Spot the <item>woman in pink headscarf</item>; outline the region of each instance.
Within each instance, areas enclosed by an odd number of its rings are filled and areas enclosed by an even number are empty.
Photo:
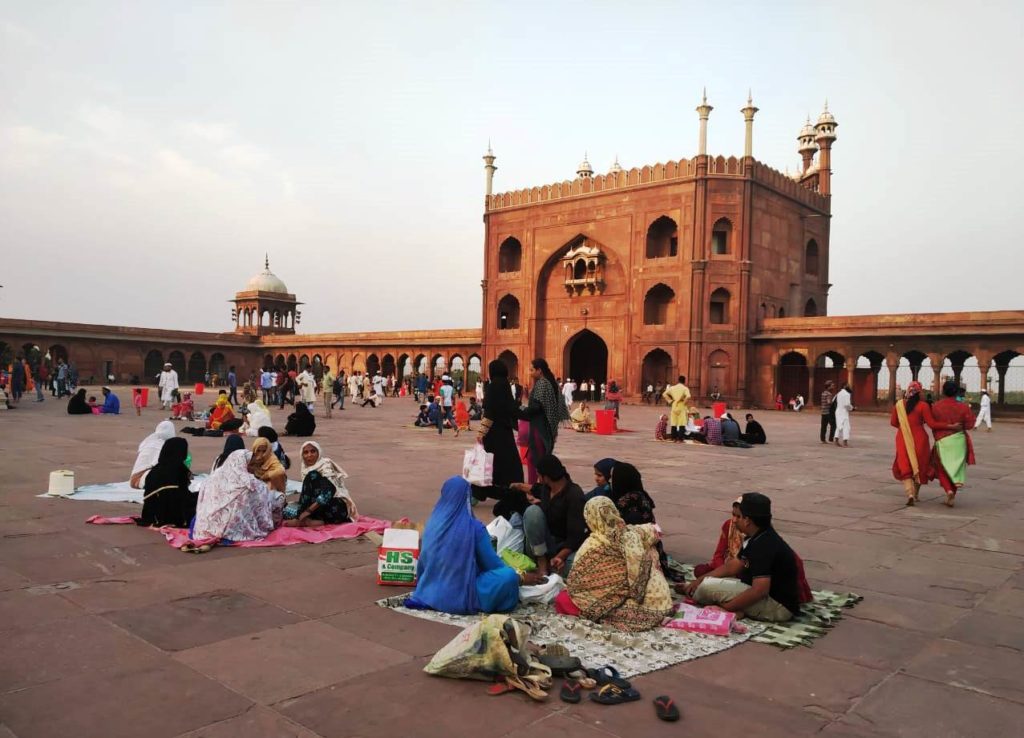
[[[949,424],[937,420],[933,417],[929,403],[921,401],[922,384],[913,380],[906,390],[905,397],[896,403],[891,413],[890,424],[897,429],[895,442],[896,446],[896,454],[892,469],[894,478],[902,481],[906,495],[906,506],[913,506],[918,499],[920,487],[936,477],[931,461],[931,453],[929,437],[925,429],[926,425],[933,430],[949,430]]]

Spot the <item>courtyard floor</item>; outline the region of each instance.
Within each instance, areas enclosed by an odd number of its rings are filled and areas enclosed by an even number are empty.
[[[865,599],[813,647],[787,651],[752,643],[633,680],[644,701],[615,707],[530,702],[518,695],[488,697],[480,683],[434,679],[420,671],[428,658],[457,633],[453,628],[379,609],[374,601],[397,590],[375,585],[376,547],[365,539],[277,549],[218,549],[205,556],[182,555],[152,531],[126,526],[85,526],[86,516],[136,513],[138,506],[41,498],[51,469],[74,469],[78,485],[127,479],[138,443],[164,415],[157,409],[118,417],[68,417],[61,402],[48,398],[0,416],[0,736],[196,737],[433,736],[784,736],[983,736],[1019,734],[1024,721],[1024,425],[999,422],[993,432],[975,434],[978,460],[955,510],[943,508],[937,484],[924,488],[920,507],[903,508],[901,488],[890,475],[894,431],[883,416],[853,416],[853,446],[844,450],[817,442],[817,414],[759,412],[771,442],[751,451],[654,443],[655,407],[624,407],[622,425],[635,431],[610,437],[563,433],[556,451],[586,490],[594,460],[611,455],[640,467],[672,555],[690,563],[709,559],[732,499],[749,489],[772,497],[778,529],[805,560],[812,586],[860,593]],[[416,409],[410,400],[389,400],[381,409],[350,408],[319,424],[316,440],[350,473],[349,487],[365,515],[426,519],[445,477],[459,472],[467,439],[407,427]],[[195,470],[207,470],[222,445],[220,439],[189,439]],[[684,714],[679,725],[656,721],[650,698],[674,695]],[[283,438],[294,461],[297,475],[298,444]]]

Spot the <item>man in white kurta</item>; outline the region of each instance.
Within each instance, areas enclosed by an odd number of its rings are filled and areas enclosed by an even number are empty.
[[[316,397],[316,386],[315,379],[308,368],[299,373],[296,381],[298,386],[301,401],[305,403],[312,412]]]
[[[573,395],[576,387],[571,378],[567,378],[562,388],[563,398],[568,408],[573,404]]]
[[[159,377],[159,385],[161,404],[163,409],[169,410],[174,400],[173,393],[179,388],[178,375],[171,363],[165,363],[164,368]]]
[[[851,430],[850,417],[850,413],[853,409],[852,398],[849,385],[844,385],[835,398],[836,404],[836,426],[835,441],[836,445],[848,446]]]
[[[975,429],[979,428],[984,421],[988,431],[991,431],[992,424],[991,413],[991,399],[986,389],[981,389],[980,406],[975,425]]]

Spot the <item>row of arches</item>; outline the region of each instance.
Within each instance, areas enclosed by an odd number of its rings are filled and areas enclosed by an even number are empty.
[[[236,325],[240,328],[267,327],[288,328],[295,329],[295,312],[291,310],[275,310],[265,309],[261,312],[255,306],[250,308],[239,308],[236,312]]]
[[[178,350],[172,350],[165,357],[162,351],[153,349],[146,354],[143,364],[144,383],[155,383],[157,377],[163,369],[165,362],[169,362],[181,378],[192,383],[203,382],[207,372],[225,380],[229,368],[224,354],[220,352],[211,353],[208,360],[204,353],[200,351],[194,351],[186,358],[185,352]]]
[[[643,311],[643,324],[653,326],[674,324],[676,320],[676,292],[670,287],[661,282],[649,289],[644,298]],[[708,303],[708,323],[715,325],[731,323],[731,294],[727,288],[719,287],[711,293]],[[517,330],[521,323],[521,309],[519,300],[513,295],[507,293],[498,301],[496,323],[498,330]]]
[[[645,259],[658,259],[678,256],[678,225],[674,219],[666,215],[661,215],[649,225],[646,236]],[[521,242],[511,235],[502,241],[498,249],[498,273],[517,273],[521,271],[523,250]],[[724,256],[733,253],[733,224],[728,218],[718,218],[711,228],[710,249],[713,256]],[[815,275],[817,272],[817,245],[814,243],[815,255]]]
[[[320,354],[292,353],[264,354],[262,366],[269,368],[285,368],[291,371],[302,371],[309,369],[319,376],[327,366],[337,373],[339,368],[349,372],[362,372],[372,375],[378,372],[385,376],[393,376],[404,379],[422,374],[432,376],[448,373],[455,377],[461,377],[473,386],[482,372],[482,360],[479,354],[473,353],[466,357],[458,353],[447,356],[441,353],[419,354],[385,352],[381,354],[357,351],[351,354],[345,352]]]
[[[900,353],[894,363],[886,360],[885,354],[875,350],[867,350],[860,353],[851,361],[838,351],[832,350],[819,354],[809,366],[806,355],[792,350],[780,356],[776,377],[776,392],[787,400],[798,394],[803,395],[809,404],[816,404],[826,382],[831,379],[838,385],[850,382],[855,406],[883,406],[894,402],[912,381],[918,381],[937,398],[943,381],[953,380],[965,388],[969,397],[976,401],[981,389],[987,389],[994,403],[1005,405],[1024,405],[1024,355],[1013,349],[1004,350],[992,357],[982,359],[968,351],[960,349],[948,353],[930,355],[915,348]]]

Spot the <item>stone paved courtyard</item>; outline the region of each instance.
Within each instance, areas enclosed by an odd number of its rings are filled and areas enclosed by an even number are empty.
[[[0,712],[0,736],[207,736],[374,736],[660,736],[664,735],[985,736],[1019,735],[1024,719],[1024,501],[1024,426],[1005,423],[975,437],[979,461],[954,511],[941,506],[937,484],[924,488],[921,506],[907,510],[890,472],[893,432],[886,417],[855,415],[853,446],[845,450],[818,444],[816,414],[759,412],[771,443],[752,450],[677,447],[652,441],[656,408],[624,407],[622,425],[637,431],[609,437],[563,433],[557,452],[586,489],[593,461],[609,455],[636,463],[654,497],[670,554],[691,562],[709,559],[731,499],[749,489],[772,496],[778,528],[805,560],[812,586],[859,592],[865,599],[812,648],[787,651],[752,643],[633,680],[645,700],[617,707],[528,702],[518,695],[488,697],[480,683],[434,679],[420,672],[430,655],[457,633],[452,628],[379,609],[374,600],[397,591],[375,585],[375,546],[363,539],[281,549],[220,549],[201,557],[182,555],[153,532],[128,526],[86,526],[86,516],[137,513],[135,505],[38,499],[53,468],[74,468],[79,484],[126,479],[139,441],[164,416],[152,407],[140,417],[67,417],[62,402],[48,401],[0,414]],[[408,428],[415,407],[409,400],[389,400],[382,409],[351,408],[320,424],[316,438],[346,470],[361,511],[378,517],[426,519],[443,479],[459,470],[467,438]],[[668,693],[680,702],[684,721],[675,725],[656,721],[649,698]],[[206,470],[222,446],[220,439],[189,439],[195,470]],[[298,444],[283,439],[297,466]]]

